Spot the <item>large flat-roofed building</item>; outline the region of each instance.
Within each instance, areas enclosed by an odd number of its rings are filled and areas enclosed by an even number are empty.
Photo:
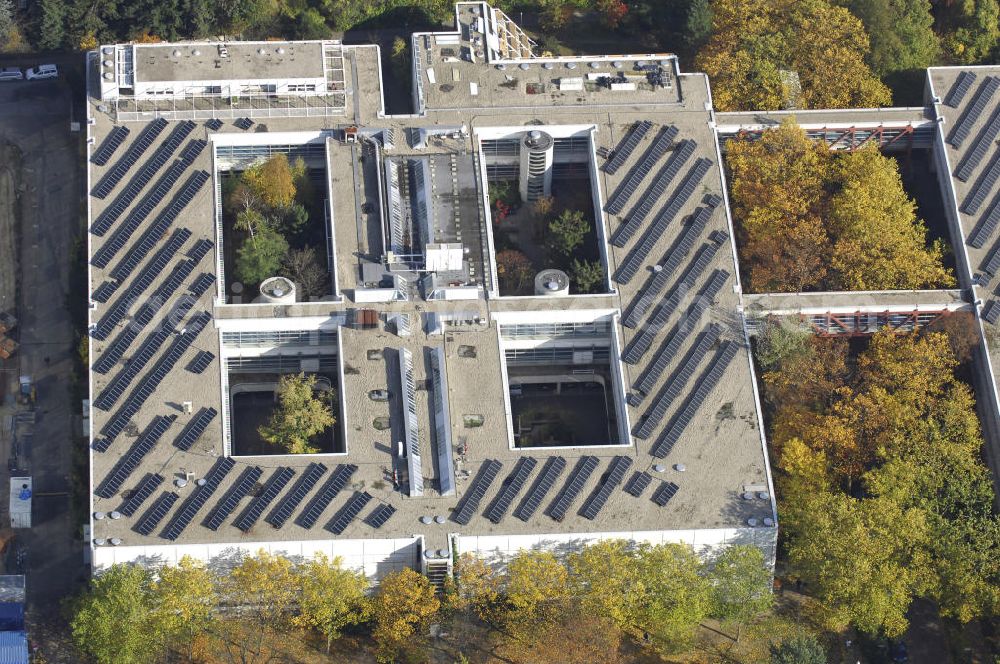
[[[753,542],[774,557],[776,516],[709,85],[705,75],[683,73],[669,54],[547,58],[509,18],[481,1],[457,4],[457,30],[412,36],[414,115],[385,115],[378,48],[331,42],[199,43],[103,46],[91,54],[89,114],[92,544],[95,567],[126,561],[173,562],[185,555],[222,560],[237,550],[336,555],[374,576],[405,565],[436,574],[447,571],[455,554],[471,552],[497,561],[525,547],[571,549],[600,538],[688,542],[704,552],[734,542]],[[323,278],[303,284],[282,267],[253,285],[238,279],[241,247],[250,241],[229,216],[234,185],[242,172],[276,154],[303,161],[309,183],[308,220],[291,242],[314,253]],[[273,410],[280,377],[300,373],[315,377],[315,390],[329,400],[337,422],[312,440],[316,454],[281,454],[258,433]],[[543,221],[541,198],[556,210],[574,210],[588,227],[567,258],[560,256]]]

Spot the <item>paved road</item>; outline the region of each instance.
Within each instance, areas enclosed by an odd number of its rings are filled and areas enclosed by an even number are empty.
[[[80,403],[75,403],[70,392],[73,367],[74,340],[70,314],[66,307],[69,286],[71,249],[82,227],[82,177],[79,166],[79,135],[70,132],[71,92],[59,81],[6,84],[0,87],[0,134],[23,151],[21,253],[21,280],[19,286],[20,351],[19,372],[33,375],[37,388],[37,420],[21,464],[34,478],[33,528],[16,531],[16,542],[26,550],[29,636],[42,645],[50,662],[75,660],[57,655],[64,650],[65,627],[59,624],[59,603],[87,578],[79,534],[80,524],[72,522],[70,506],[71,445],[78,443]]]

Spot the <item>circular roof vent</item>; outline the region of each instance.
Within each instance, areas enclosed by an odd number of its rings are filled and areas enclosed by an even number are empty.
[[[201,54],[201,53],[200,49],[197,49],[197,48],[192,51],[192,55],[196,56],[200,56]]]
[[[176,58],[181,56],[181,51],[178,49],[174,49],[172,52],[172,56]]]
[[[257,52],[259,56],[260,55],[264,55],[266,54],[266,50],[263,48],[258,48]]]
[[[589,63],[589,67],[593,69],[597,69],[601,67],[601,63],[595,61]]]
[[[106,55],[112,55],[114,52],[114,48],[110,46],[106,46],[102,48],[102,53]]]
[[[424,524],[428,524],[432,523],[433,520],[431,516],[424,515],[419,518],[420,522]]]
[[[93,517],[96,520],[101,520],[105,519],[106,516],[104,512],[94,512]]]
[[[746,522],[748,526],[752,527],[756,527],[758,524],[758,520],[753,517],[749,517]]]
[[[762,521],[764,526],[770,527],[774,525],[774,523],[773,519],[769,517],[765,517]]]
[[[121,518],[122,518],[122,514],[117,511],[113,511],[109,513],[109,515],[112,520],[117,520]]]
[[[95,538],[92,543],[96,546],[102,546],[106,545],[106,539],[102,538]]]
[[[565,64],[566,68],[572,70],[577,68],[577,64],[574,62],[570,62]]]
[[[111,72],[106,72],[102,75],[104,79],[110,81],[114,80],[114,74]]]
[[[446,518],[442,515],[438,515],[434,517],[434,522],[438,524],[444,524],[446,520]]]
[[[116,546],[121,545],[122,541],[119,537],[114,537],[109,540],[109,541],[112,546]]]
[[[549,62],[542,63],[542,67],[547,70],[552,70],[554,67],[553,63]]]
[[[285,53],[285,49],[283,47],[279,47],[276,49],[276,53],[280,55],[282,55]]]
[[[521,70],[526,70],[530,69],[530,65],[526,63],[522,63],[518,65]]]

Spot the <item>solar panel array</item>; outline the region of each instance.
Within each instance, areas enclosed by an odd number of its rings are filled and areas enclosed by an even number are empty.
[[[182,211],[210,177],[206,171],[195,171],[187,181],[170,204],[162,210],[139,241],[129,249],[128,256],[109,273],[117,279],[123,279],[138,265],[160,240]],[[136,215],[137,207],[121,226],[118,232],[101,246],[95,253],[91,263],[96,267],[105,268],[111,261],[129,242],[148,212],[142,215]]]
[[[677,190],[672,196],[666,207],[660,212],[654,223],[654,228],[664,225],[672,219],[694,191],[696,187],[707,172],[712,162],[704,158],[699,158],[685,176]],[[617,229],[612,239],[612,244],[623,249],[639,228],[639,223],[630,220]]]
[[[205,124],[210,130],[215,131],[219,130],[223,125],[223,121],[217,118],[206,120]]]
[[[134,515],[141,506],[164,481],[164,477],[156,473],[147,473],[144,477],[129,494],[127,499],[124,500],[117,511],[126,516],[130,517]]]
[[[703,293],[703,297],[698,298],[694,304],[672,332],[666,345],[657,354],[656,359],[648,366],[634,387],[642,394],[648,394],[660,377],[670,362],[677,354],[691,332],[698,327],[699,321],[716,293],[709,293],[706,289]],[[633,403],[630,398],[631,405],[637,406],[638,402]],[[718,325],[712,322],[713,326]]]
[[[1000,191],[995,195],[991,204],[970,235],[968,243],[975,248],[981,248],[985,244],[986,240],[992,237],[997,228],[1000,223]]]
[[[680,172],[684,165],[693,154],[697,145],[695,141],[688,139],[681,141],[654,178],[637,203],[627,215],[623,225],[630,228],[638,228],[645,220],[655,205],[663,199],[667,188]],[[620,213],[621,209],[612,208],[608,210],[614,214]]]
[[[219,413],[214,407],[204,407],[199,410],[198,414],[193,417],[187,426],[174,442],[174,446],[184,451],[188,451],[192,446],[201,436],[210,424]]]
[[[976,78],[976,74],[970,71],[962,71],[959,75],[945,99],[944,103],[951,107],[956,108],[961,104]]]
[[[971,149],[967,151],[959,163],[955,173],[956,177],[965,183],[984,158],[990,147],[994,146],[997,136],[1000,131],[1000,104],[994,110],[989,119],[975,138]]]
[[[481,500],[502,468],[502,463],[496,460],[486,460],[481,466],[471,485],[462,498],[452,515],[452,520],[462,525],[467,525],[478,508]]]
[[[651,497],[652,501],[659,506],[665,506],[669,501],[677,492],[679,489],[678,485],[672,482],[667,481],[663,481]]]
[[[206,483],[196,487],[192,495],[182,506],[175,515],[167,527],[161,534],[163,538],[173,541],[177,539],[198,512],[217,490],[222,481],[235,466],[235,461],[228,457],[219,459],[204,479]]]
[[[325,529],[337,535],[342,534],[353,520],[364,508],[372,498],[368,492],[355,492],[325,527]]]
[[[581,506],[580,515],[590,520],[595,519],[616,487],[620,485],[633,461],[632,457],[624,456],[615,456],[610,463],[609,470],[597,489]]]
[[[986,304],[982,311],[982,317],[989,323],[995,325],[1000,319],[1000,303],[996,300],[989,300]]]
[[[355,464],[338,465],[324,484],[299,515],[295,522],[299,526],[308,529],[313,527],[321,514],[344,488],[350,480],[357,468]]]
[[[658,160],[667,152],[679,132],[675,126],[662,127],[656,138],[639,161],[633,167],[626,178],[611,195],[605,209],[612,214],[619,214]]]
[[[963,143],[982,113],[991,102],[993,97],[1000,85],[1000,78],[990,76],[981,84],[958,120],[948,139],[948,143],[957,148]]]
[[[533,457],[522,457],[518,461],[514,469],[501,486],[501,490],[489,506],[484,514],[490,521],[496,524],[500,523],[516,497],[521,490],[537,464],[537,459]]]
[[[549,507],[548,515],[555,520],[561,522],[572,503],[580,493],[590,476],[600,463],[596,456],[583,456],[578,462],[568,477],[561,492]]]
[[[375,529],[378,529],[387,522],[396,511],[396,507],[386,504],[379,504],[364,520],[365,523]]]
[[[163,433],[167,430],[176,418],[173,414],[169,416],[157,416],[133,445],[122,457],[103,481],[95,492],[97,496],[104,498],[111,498],[117,493],[128,478],[139,466],[143,458],[155,447]]]
[[[648,438],[659,424],[669,407],[680,394],[702,359],[714,343],[718,340],[721,329],[719,325],[711,325],[701,336],[695,346],[687,355],[682,364],[667,383],[645,415],[643,422],[637,429],[635,434],[637,438],[644,440]]]
[[[677,414],[653,447],[651,453],[658,458],[662,458],[667,455],[676,443],[700,407],[715,388],[736,354],[738,347],[734,342],[726,342],[716,355],[708,369],[699,379],[696,387],[684,406]]]
[[[306,496],[326,472],[328,467],[321,463],[310,463],[297,483],[282,499],[273,511],[266,517],[265,521],[277,529],[282,527]]]
[[[651,122],[644,120],[635,124],[631,130],[619,144],[615,150],[612,158],[604,164],[604,171],[609,174],[615,174],[628,159],[631,154],[645,135],[653,126]]]
[[[147,537],[163,519],[179,498],[178,494],[173,492],[166,492],[156,499],[151,507],[136,523],[132,530]]]
[[[623,490],[627,493],[635,497],[640,497],[652,480],[652,476],[645,472],[637,470],[626,484]]]
[[[1000,242],[989,252],[981,267],[985,273],[991,277],[995,276],[1000,268]]]
[[[232,123],[237,127],[244,130],[248,130],[254,123],[250,118],[245,117],[243,118],[239,118]]]
[[[168,241],[153,257],[130,285],[128,291],[131,295],[136,296],[145,291],[166,268],[170,261],[176,254],[184,243],[192,234],[187,228],[180,228],[173,233]],[[103,283],[92,295],[92,299],[103,303],[117,290],[122,282],[115,280],[111,280]]]
[[[108,135],[100,147],[91,158],[91,162],[99,166],[106,165],[117,149],[130,134],[130,130],[124,126],[115,126]]]
[[[216,531],[236,508],[241,500],[253,491],[263,472],[259,466],[253,466],[245,469],[233,485],[219,501],[211,513],[205,524],[209,529]]]
[[[531,518],[566,466],[566,461],[564,457],[550,456],[534,483],[518,507],[514,512],[514,516],[522,521],[526,522]]]
[[[631,364],[637,364],[649,349],[656,335],[666,324],[682,301],[689,296],[697,281],[712,261],[719,248],[718,244],[706,244],[699,250],[695,260],[672,290],[670,296],[657,308],[645,327],[632,341],[622,359]],[[709,286],[716,290],[716,281],[721,285],[729,275],[718,271],[712,276]]]
[[[143,188],[151,181],[154,176],[170,159],[173,154],[194,128],[194,122],[184,121],[178,125],[132,178],[123,190],[115,199],[113,203],[100,214],[95,225],[100,227],[109,228],[125,211],[137,197]],[[103,183],[94,194],[103,199],[112,192],[112,188]]]
[[[295,475],[295,471],[288,467],[279,467],[271,476],[262,490],[235,521],[233,525],[245,533],[253,527],[264,511]]]
[[[209,367],[215,356],[209,351],[199,351],[191,361],[186,368],[190,372],[196,374],[201,374]]]
[[[713,209],[708,207],[698,207],[690,223],[683,228],[678,242],[672,247],[648,284],[640,291],[636,300],[623,320],[623,324],[629,327],[635,327],[640,321],[642,316],[651,309],[658,296],[693,247],[696,240],[700,237],[712,216]]]
[[[152,144],[167,125],[167,121],[162,118],[156,118],[146,126],[136,139],[130,145],[128,149],[118,161],[104,176],[98,183],[92,192],[98,198],[105,198],[128,172],[134,167],[143,154]]]
[[[166,327],[160,327],[151,333],[136,352],[119,372],[98,395],[93,404],[101,410],[108,411],[114,406],[132,381],[172,335],[172,331]]]
[[[973,187],[967,195],[961,207],[961,211],[970,215],[976,214],[989,193],[994,187],[1000,177],[1000,147],[995,152],[988,166],[980,176]]]
[[[201,273],[189,287],[189,291],[197,297],[201,295],[210,287],[215,283],[215,275],[208,273]]]

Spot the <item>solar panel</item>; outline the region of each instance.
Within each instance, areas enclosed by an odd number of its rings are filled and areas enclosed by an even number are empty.
[[[669,501],[677,492],[679,488],[677,484],[667,481],[663,481],[660,486],[656,489],[651,497],[652,501],[659,506],[665,506]]]
[[[229,456],[218,460],[206,476],[204,484],[197,486],[189,499],[182,505],[165,530],[161,533],[161,537],[172,541],[176,540],[198,512],[215,492],[222,481],[235,466],[235,462]]]
[[[167,121],[162,118],[157,118],[148,124],[123,155],[98,183],[91,193],[98,198],[105,198],[129,171],[133,168],[143,154],[152,144],[167,125]]]
[[[682,409],[676,414],[667,428],[652,448],[651,453],[658,458],[663,458],[669,453],[709,394],[714,390],[722,376],[735,356],[738,348],[734,342],[726,342],[713,359],[711,364],[698,380],[696,388]]]
[[[591,520],[595,519],[605,504],[613,491],[622,481],[626,473],[633,463],[633,458],[626,456],[615,456],[609,466],[609,470],[594,493],[584,502],[579,513],[583,517]]]
[[[633,475],[626,484],[623,490],[627,493],[635,497],[640,497],[651,482],[652,478],[648,473],[641,471],[635,471]]]
[[[177,417],[171,414],[170,416],[156,416],[151,423],[139,437],[129,450],[125,453],[94,493],[100,497],[105,498],[112,498],[121,488],[124,483],[139,466],[142,460],[155,446],[162,435]]]
[[[952,108],[956,108],[961,104],[976,78],[976,74],[970,71],[962,71],[959,75],[945,99],[944,103]]]
[[[555,520],[561,522],[572,503],[582,490],[586,482],[599,464],[598,458],[594,456],[583,456],[578,462],[568,477],[561,492],[549,507],[548,515]]]
[[[353,520],[362,510],[372,498],[370,494],[366,492],[355,492],[343,507],[339,510],[325,527],[325,529],[337,535],[342,534]]]
[[[233,124],[240,129],[247,130],[253,125],[253,121],[249,118],[243,117],[245,118],[240,118],[234,121]]]
[[[534,483],[518,507],[514,512],[514,516],[522,521],[526,522],[531,518],[566,466],[566,461],[564,457],[551,456],[547,461]]]
[[[91,158],[91,162],[99,166],[106,165],[117,149],[124,141],[131,131],[125,126],[116,126],[111,131]]]
[[[273,511],[264,520],[276,529],[281,528],[294,511],[316,484],[328,469],[323,463],[310,463],[297,483],[282,499]]]
[[[208,351],[199,351],[188,365],[187,370],[192,373],[196,374],[200,374],[209,367],[214,358],[214,354]]]
[[[106,438],[101,439],[95,439],[91,446],[95,450],[101,452],[107,451],[110,447],[112,441]]]
[[[378,529],[387,522],[390,517],[396,512],[396,508],[387,504],[379,504],[364,520],[365,523],[375,529]]]
[[[955,172],[956,177],[963,182],[967,181],[973,172],[977,168],[988,151],[995,143],[997,135],[1000,131],[1000,104],[994,110],[989,119],[977,135],[972,144],[972,149],[968,150],[960,162]]]
[[[969,215],[975,215],[990,192],[994,187],[1000,177],[1000,147],[994,153],[989,165],[979,177],[962,204],[961,211]]]
[[[718,340],[721,329],[718,325],[711,325],[701,336],[695,346],[689,352],[673,376],[669,379],[636,431],[636,437],[643,440],[647,439],[659,424],[668,409],[684,388],[696,369],[698,365],[714,343]]]
[[[1000,78],[990,76],[983,81],[959,118],[948,139],[948,143],[957,149],[968,135],[984,110],[992,101],[993,97],[1000,85]]]
[[[223,121],[216,118],[214,118],[205,122],[206,127],[214,131],[219,130],[223,125]]]
[[[616,189],[610,197],[605,210],[614,214],[620,213],[628,201],[634,194],[639,185],[648,174],[656,163],[667,151],[679,132],[675,126],[662,127],[656,138],[639,161],[633,167],[626,178]]]
[[[218,414],[218,411],[213,407],[202,407],[196,415],[191,420],[188,425],[177,438],[174,442],[174,446],[184,451],[188,451],[203,433]]]
[[[190,286],[188,290],[197,297],[201,295],[210,287],[215,283],[215,276],[208,273],[201,273]]]
[[[647,285],[640,292],[634,303],[623,320],[623,324],[629,327],[635,327],[640,321],[642,316],[652,308],[654,302],[689,252],[697,239],[704,230],[713,213],[712,209],[704,207],[699,207],[694,214],[690,223],[682,228],[680,239],[668,252],[664,260]]]
[[[647,326],[633,339],[624,356],[625,361],[631,364],[638,363],[651,346],[655,336],[666,324],[677,308],[685,298],[689,297],[697,281],[713,259],[718,250],[718,245],[712,244],[705,244],[699,251],[695,260],[671,291],[670,295],[655,311],[651,317]],[[717,271],[711,278],[709,286],[714,289],[717,281],[723,284],[728,275],[723,276]]]
[[[171,334],[170,329],[160,328],[147,337],[136,353],[129,359],[124,367],[114,378],[98,395],[94,402],[95,406],[106,411],[113,407],[131,382],[159,350]]]
[[[708,159],[700,158],[693,165],[654,222],[653,229],[660,229],[657,237],[678,212],[694,192],[697,186],[711,166],[712,162]],[[612,237],[612,242],[616,247],[623,248],[639,229],[641,219],[631,218],[621,225]]]
[[[969,245],[975,248],[982,248],[987,240],[992,237],[1000,223],[1000,191],[994,197],[992,203],[978,223],[969,237]]]
[[[215,532],[236,508],[241,500],[253,491],[263,472],[260,467],[254,466],[245,469],[233,485],[219,501],[204,525]]]
[[[501,522],[514,499],[521,490],[537,463],[537,459],[533,457],[522,457],[518,461],[513,471],[504,481],[498,494],[484,514],[490,521],[496,524]]]
[[[480,467],[479,471],[457,506],[451,517],[454,522],[463,525],[468,524],[490,486],[502,468],[502,463],[496,460],[486,460]]]
[[[179,498],[178,494],[173,492],[165,492],[157,499],[146,513],[138,520],[133,528],[134,531],[142,535],[149,536],[166,515]]]
[[[628,214],[626,223],[637,226],[641,224],[652,210],[655,204],[663,200],[667,188],[693,153],[697,144],[694,140],[685,140],[680,143],[660,170],[649,186],[640,197],[639,201]]]
[[[296,519],[296,524],[307,529],[313,527],[321,514],[347,484],[353,474],[357,470],[357,466],[353,464],[341,465],[337,466],[332,474]]]
[[[268,505],[273,501],[295,475],[294,470],[288,467],[279,467],[271,476],[262,490],[235,521],[233,525],[245,532],[252,528]]]
[[[996,300],[991,300],[987,302],[982,311],[982,318],[991,324],[995,325],[1000,319],[1000,303]]]
[[[630,131],[619,144],[615,150],[612,158],[604,164],[604,171],[609,174],[614,174],[628,159],[631,154],[645,135],[653,126],[651,122],[644,120],[635,124]]]
[[[141,506],[164,481],[164,476],[154,473],[147,473],[134,489],[130,491],[128,497],[121,504],[117,511],[128,517],[133,516]]]
[[[211,240],[205,239],[200,239],[192,248],[188,255],[193,261],[198,262],[213,248],[214,244]]]

